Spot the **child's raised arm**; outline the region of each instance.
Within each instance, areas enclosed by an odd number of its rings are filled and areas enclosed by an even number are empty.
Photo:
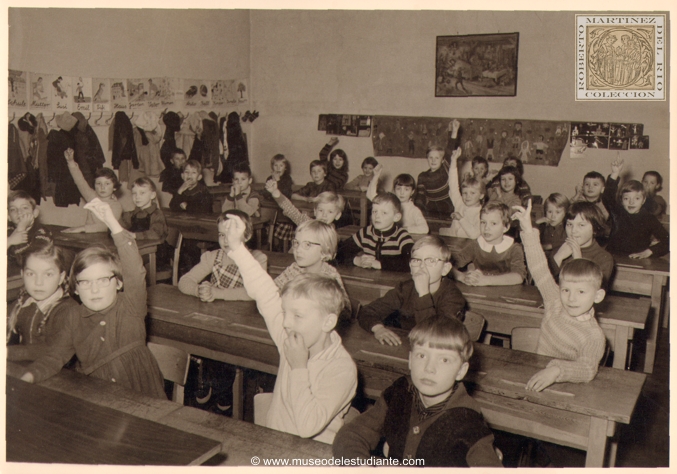
[[[372,178],[368,186],[366,193],[366,197],[372,202],[374,198],[378,193],[378,186],[381,174],[383,170],[383,166],[379,163],[374,169],[374,173]]]
[[[89,185],[74,159],[74,149],[69,148],[63,153],[66,160],[69,171],[79,191],[85,200],[88,202],[97,197],[96,193]]]
[[[279,191],[277,183],[274,179],[271,179],[266,182],[266,188],[274,199],[285,215],[297,225],[299,225],[305,221],[310,219],[308,215],[303,214],[290,200]]]
[[[459,147],[451,154],[451,158],[448,183],[449,183],[449,194],[455,209],[459,209],[463,203],[460,191],[457,161],[462,152],[461,148]]]

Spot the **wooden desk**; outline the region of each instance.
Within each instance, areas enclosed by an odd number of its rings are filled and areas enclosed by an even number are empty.
[[[459,288],[468,302],[470,309],[483,315],[487,321],[486,331],[494,333],[509,335],[514,327],[540,327],[543,316],[542,297],[535,286],[521,285],[498,287],[471,287],[457,282]],[[613,368],[625,369],[628,355],[628,342],[633,339],[635,330],[644,329],[650,306],[649,300],[645,298],[634,299],[617,296],[607,296],[604,302],[596,306],[596,316],[614,352]],[[400,282],[411,278],[409,273],[365,269],[355,266],[337,266],[349,296],[363,304],[368,304],[374,300],[383,296]],[[268,258],[268,270],[271,275],[277,276],[289,265],[294,262],[293,254],[275,252],[265,252]]]
[[[470,395],[480,403],[484,417],[492,428],[506,431],[587,451],[585,467],[601,467],[605,464],[607,439],[615,435],[617,423],[629,424],[647,375],[601,367],[596,379],[586,384],[558,383],[539,393],[524,390],[524,386],[534,373],[545,367],[551,359],[547,357],[476,343],[470,370],[465,379]],[[408,373],[408,340],[404,337],[402,346],[381,345],[370,335],[355,325],[343,339],[346,349],[351,353],[365,381],[365,391],[374,398],[401,375]],[[616,453],[613,444],[608,457],[608,466],[614,466]]]
[[[167,222],[168,227],[175,228],[183,234],[185,238],[214,242],[218,242],[218,235],[217,220],[220,214],[195,214],[178,211],[173,211],[166,208],[162,210]],[[257,248],[261,249],[262,239],[262,230],[268,223],[268,219],[261,217],[252,217],[251,219],[256,239]]]
[[[487,322],[486,331],[494,333],[509,335],[515,327],[539,327],[543,318],[543,301],[537,288],[529,285],[523,285],[492,287],[472,287],[457,282],[458,287],[468,302],[469,308],[483,315]],[[608,295],[603,302],[595,306],[597,319],[606,336],[611,348],[614,352],[613,368],[624,369],[628,355],[628,342],[633,339],[635,330],[644,330],[650,307],[650,301],[646,298],[635,299]]]
[[[375,299],[383,296],[400,282],[410,278],[410,274],[401,272],[391,272],[379,270],[367,269],[355,266],[346,266],[340,265],[338,269],[344,284],[350,297],[357,300],[362,304],[367,304],[371,302]],[[268,272],[274,277],[278,276],[288,266],[294,262],[293,254],[277,252],[264,252],[268,258]]]
[[[346,201],[351,200],[359,200],[360,216],[360,227],[365,227],[368,225],[369,221],[368,204],[369,202],[366,196],[366,192],[363,192],[359,190],[342,190],[337,193],[344,197]]]
[[[669,255],[655,259],[632,259],[626,256],[613,255],[616,263],[616,273],[610,289],[627,293],[650,296],[651,300],[652,316],[650,320],[646,351],[644,372],[652,373],[654,364],[659,326],[659,322],[663,317],[663,327],[667,328],[669,309],[667,298],[668,281],[670,274],[670,268]]]
[[[22,462],[92,464],[159,465],[200,465],[220,451],[220,444],[212,440],[108,408],[38,385],[33,385],[8,376],[7,381],[7,418],[6,422],[7,462]]]
[[[52,225],[47,225],[46,227],[51,231],[55,244],[59,246],[72,249],[77,252],[92,246],[103,246],[111,250],[116,249],[111,236],[107,232],[89,233],[62,233],[68,227]],[[150,285],[156,285],[156,254],[158,245],[162,244],[163,240],[157,240],[145,239],[136,241],[141,256],[148,255],[148,276]]]
[[[131,416],[151,421],[187,434],[194,435],[214,441],[225,458],[221,465],[233,465],[250,466],[252,457],[302,459],[331,457],[331,446],[308,439],[303,439],[295,436],[190,407],[186,407],[167,400],[155,399],[100,379],[85,376],[74,371],[62,370],[59,374],[38,384],[59,394],[64,394]],[[17,364],[10,362],[8,366],[8,373],[22,374]]]
[[[547,365],[550,358],[477,344],[471,373],[467,378],[475,389],[471,393],[481,403],[488,421],[493,427],[581,449],[587,450],[586,466],[603,466],[607,437],[614,436],[616,423],[629,423],[645,378],[644,374],[602,368],[597,378],[589,384],[558,384],[543,393],[528,392],[522,387],[534,373]],[[214,359],[275,374],[279,363],[279,354],[268,334],[263,319],[258,315],[252,302],[229,302],[201,303],[198,299],[180,295],[177,289],[166,285],[159,285],[149,290],[150,338]],[[355,323],[343,337],[344,345],[357,363],[364,382],[365,394],[375,398],[400,375],[407,373],[408,349],[406,345],[395,347],[382,345]],[[612,451],[610,464],[616,457]]]

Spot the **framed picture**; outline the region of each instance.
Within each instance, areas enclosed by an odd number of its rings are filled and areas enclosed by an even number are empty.
[[[501,96],[516,96],[519,33],[507,33],[505,34],[493,34],[450,36],[438,36],[436,44],[436,62],[435,97]]]

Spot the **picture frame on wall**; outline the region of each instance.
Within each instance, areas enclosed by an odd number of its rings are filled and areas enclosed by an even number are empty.
[[[517,82],[519,33],[464,35],[450,36],[438,36],[436,42],[436,60],[435,97],[459,97],[516,96]]]

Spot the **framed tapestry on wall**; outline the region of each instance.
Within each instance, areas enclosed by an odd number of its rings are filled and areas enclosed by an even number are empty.
[[[438,36],[436,46],[436,64],[435,97],[502,96],[516,96],[519,33],[507,33],[505,34],[492,34],[449,36]]]

